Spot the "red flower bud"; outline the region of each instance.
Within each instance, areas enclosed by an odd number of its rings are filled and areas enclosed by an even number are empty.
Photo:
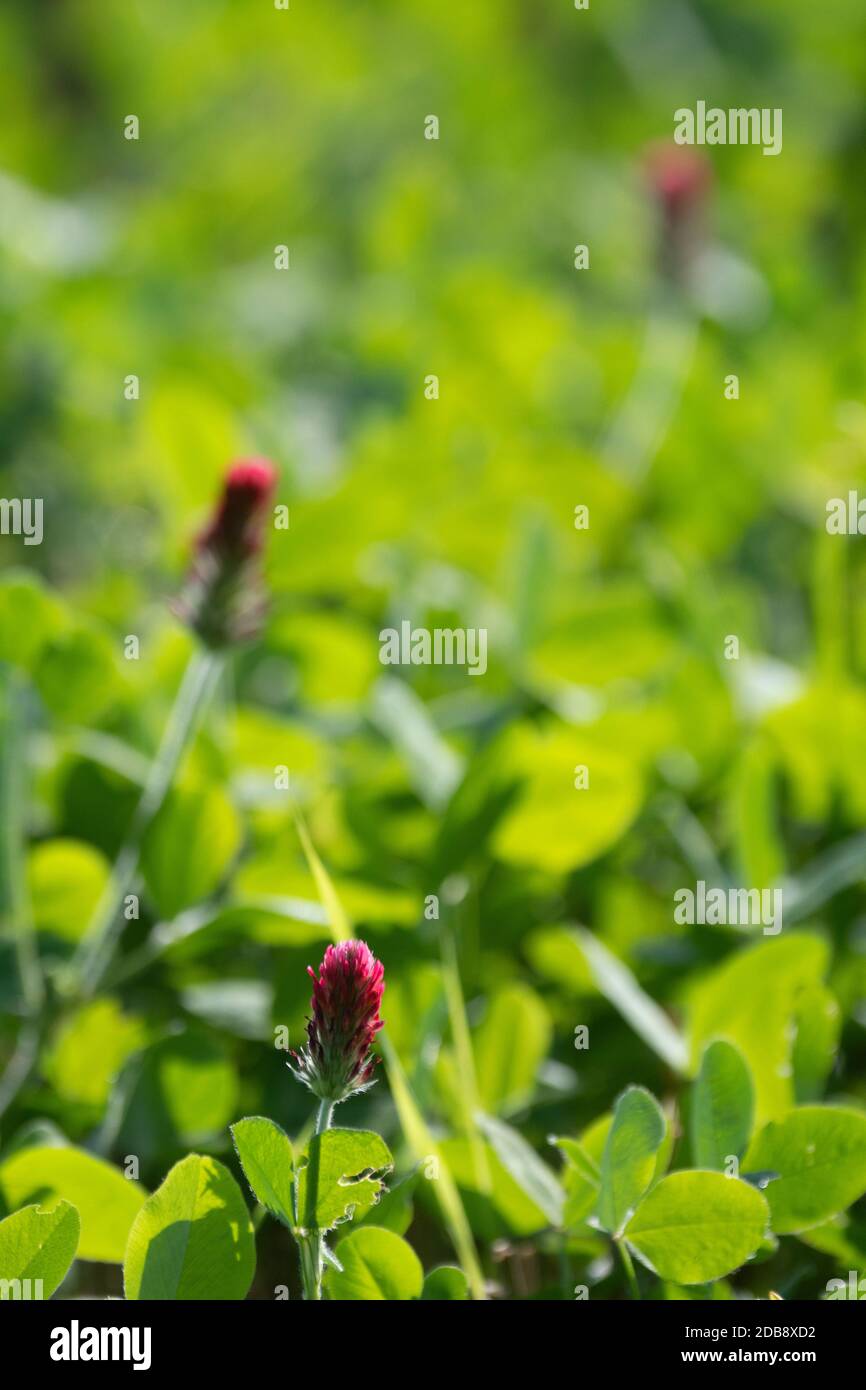
[[[712,168],[707,158],[693,149],[674,145],[658,145],[650,147],[645,160],[645,170],[650,189],[656,199],[661,216],[659,262],[661,273],[668,279],[681,284],[688,280],[695,254],[700,248],[704,236],[703,219],[712,180]]]
[[[257,458],[238,462],[232,465],[225,479],[223,495],[215,515],[198,542],[199,549],[208,549],[225,556],[227,560],[248,558],[260,550],[262,542],[262,525],[265,511],[276,480],[275,470],[268,460]]]
[[[273,465],[265,459],[256,458],[237,462],[227,472],[221,498],[208,524],[198,538],[193,561],[182,591],[174,606],[179,616],[193,628],[208,647],[220,647],[256,635],[265,612],[257,559],[263,546],[265,522],[277,475]]]
[[[352,940],[328,947],[317,976],[310,966],[307,970],[314,982],[311,1004],[312,1018],[308,1020],[306,1045],[298,1052],[292,1052],[296,1065],[291,1068],[294,1075],[327,1104],[339,1102],[371,1086],[377,1059],[370,1053],[376,1034],[384,1026],[379,1014],[384,985],[384,969],[363,941]]]

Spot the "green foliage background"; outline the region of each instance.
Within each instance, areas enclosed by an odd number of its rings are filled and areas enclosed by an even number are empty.
[[[754,1075],[758,1123],[779,1118],[796,1100],[866,1105],[864,565],[860,540],[825,533],[826,500],[866,485],[863,8],[855,2],[596,0],[582,13],[565,0],[381,1],[297,0],[283,13],[264,0],[11,0],[0,13],[0,441],[3,496],[45,498],[45,543],[1,537],[0,635],[5,710],[0,1062],[14,1057],[24,1014],[13,940],[24,913],[35,926],[52,1008],[26,1080],[2,1120],[0,1156],[71,1142],[117,1164],[135,1153],[148,1190],[192,1147],[236,1167],[227,1126],[245,1114],[269,1115],[295,1135],[311,1108],[271,1043],[278,1025],[300,1040],[313,964],[331,938],[294,823],[299,808],[354,926],[386,964],[386,1031],[458,1181],[487,1275],[506,1297],[569,1297],[606,1242],[582,1220],[563,1241],[494,1159],[494,1187],[479,1191],[474,1106],[508,1121],[555,1167],[547,1135],[576,1135],[608,1111],[625,1084],[645,1084],[670,1107],[683,1093],[668,1052],[636,1033],[594,971],[579,924],[623,963],[681,1034],[693,1074],[705,1042],[722,1035],[740,1046]],[[252,452],[275,459],[291,527],[269,537],[270,618],[263,638],[237,655],[145,850],[142,911],[99,998],[70,1008],[53,985],[93,912],[192,645],[167,608],[229,459]],[[647,144],[671,139],[674,109],[696,103],[784,108],[784,150],[772,159],[756,147],[714,148],[704,261],[685,292],[659,273],[659,214],[644,171]],[[807,1243],[794,1237],[735,1279],[740,1292],[818,1298],[833,1273],[863,1266],[866,1235],[859,1207]],[[673,892],[697,880],[785,888],[785,928],[778,938],[673,922]],[[380,666],[378,631],[401,622],[489,629],[489,671]],[[429,1266],[454,1257],[437,1208],[419,1179],[393,1219]],[[413,1165],[384,1078],[339,1121],[384,1132],[404,1175]],[[294,1277],[279,1227],[261,1229],[255,1297]],[[117,1268],[78,1260],[65,1290],[117,1291]],[[453,1007],[453,957],[458,963],[478,1083],[473,1096]],[[592,1296],[621,1297],[621,1274],[604,1264]],[[687,1116],[680,1115],[679,1167],[688,1164]],[[573,269],[575,244],[590,246],[590,269]],[[122,138],[127,114],[140,117],[140,140]],[[273,269],[278,244],[290,247],[290,271]],[[274,789],[276,766],[289,768],[291,793]],[[140,637],[140,660],[123,659],[128,634]],[[140,376],[140,400],[123,397],[128,374]],[[739,661],[724,659],[727,635],[740,637]],[[439,141],[423,139],[429,113],[440,119]]]

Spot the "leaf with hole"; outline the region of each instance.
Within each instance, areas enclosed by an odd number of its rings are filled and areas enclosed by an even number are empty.
[[[389,1172],[393,1166],[393,1159],[389,1149],[379,1135],[369,1131],[334,1128],[312,1138],[305,1156],[299,1165],[298,1184],[298,1221],[301,1232],[326,1231],[372,1208],[385,1185],[378,1174]]]

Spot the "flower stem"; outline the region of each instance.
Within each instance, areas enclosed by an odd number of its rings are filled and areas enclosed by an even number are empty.
[[[600,445],[600,455],[603,463],[634,486],[639,484],[650,468],[678,407],[694,355],[700,325],[694,315],[677,303],[664,304],[650,315],[645,326],[643,344],[635,375]]]
[[[323,1253],[323,1236],[322,1231],[316,1230],[299,1239],[300,1268],[305,1301],[322,1301],[322,1281],[324,1264]],[[332,1122],[334,1103],[322,1100],[318,1110],[314,1135],[321,1135],[330,1128]],[[317,1202],[317,1193],[313,1189],[309,1195],[309,1209],[315,1213]],[[317,1175],[312,1170],[312,1165],[307,1165],[308,1182],[315,1184]]]
[[[218,653],[199,648],[190,657],[160,744],[125,839],[116,860],[108,883],[72,963],[72,990],[87,998],[96,991],[110,962],[122,928],[121,909],[138,872],[144,834],[165,801],[223,660]]]

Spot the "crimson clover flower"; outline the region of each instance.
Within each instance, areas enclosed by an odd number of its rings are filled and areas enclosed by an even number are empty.
[[[296,1065],[289,1064],[294,1075],[320,1099],[332,1105],[372,1086],[377,1058],[370,1052],[376,1035],[383,1025],[379,1012],[384,986],[384,968],[362,940],[351,940],[327,947],[318,975],[309,966],[307,970],[313,981],[312,1014],[307,1026],[307,1043],[298,1051],[292,1053]]]
[[[704,215],[712,180],[712,168],[707,158],[696,150],[675,145],[655,145],[650,147],[645,160],[646,179],[660,211],[659,267],[663,276],[674,283],[684,284],[688,282],[694,259],[704,240]]]
[[[209,522],[197,539],[192,563],[182,590],[174,605],[175,611],[199,636],[208,647],[217,648],[255,636],[261,626],[265,610],[259,567],[267,512],[276,482],[276,469],[267,459],[253,458],[233,463],[225,478],[221,497]]]

